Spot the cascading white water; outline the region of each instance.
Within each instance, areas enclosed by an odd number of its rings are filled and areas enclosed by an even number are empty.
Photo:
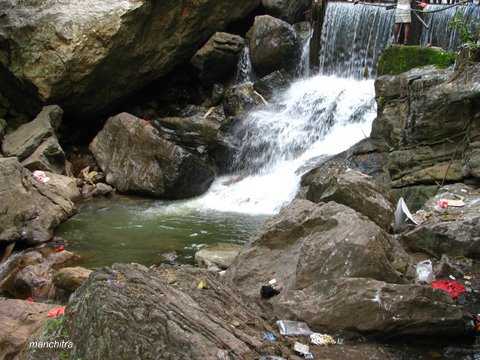
[[[447,50],[456,51],[461,44],[461,40],[459,34],[449,25],[456,13],[461,13],[464,17],[466,23],[473,29],[480,24],[480,6],[472,4],[467,4],[469,5],[454,7],[449,7],[449,5],[428,5],[425,10],[429,11],[447,8],[446,10],[439,12],[428,14],[425,17],[425,21],[429,28],[423,30],[421,38],[421,45],[426,46],[431,45],[441,47]]]
[[[237,71],[235,81],[237,84],[241,84],[253,81],[254,77],[253,68],[250,55],[250,50],[248,46],[245,46],[239,58],[237,66]]]
[[[376,115],[375,94],[373,80],[364,80],[365,68],[372,76],[379,56],[390,40],[393,27],[393,13],[381,8],[349,4],[329,3],[323,31],[321,67],[323,74],[297,80],[288,90],[281,94],[270,104],[255,109],[236,127],[233,134],[243,146],[234,161],[236,173],[216,180],[206,195],[183,204],[190,208],[252,214],[270,214],[278,212],[281,207],[293,199],[299,188],[301,177],[305,171],[305,165],[315,159],[333,155],[345,150],[370,134],[372,122]],[[308,48],[304,48],[302,59],[298,73],[304,67],[308,57]],[[249,63],[243,59],[238,73],[245,73],[243,64]]]
[[[354,77],[358,79],[372,77],[376,75],[376,65],[381,54],[384,49],[392,39],[394,22],[394,11],[382,7],[340,2],[329,2],[326,11],[321,41],[320,62],[320,72],[327,75],[334,75],[346,77]]]
[[[276,212],[286,203],[292,200],[298,190],[302,172],[298,170],[310,160],[323,155],[332,155],[342,151],[369,135],[372,122],[376,114],[373,81],[364,81],[320,75],[295,82],[281,97],[278,103],[255,110],[247,118],[239,134],[244,144],[241,152],[236,160],[238,166],[246,175],[224,177],[217,180],[206,195],[189,203],[193,207],[220,211],[256,214],[271,214]]]

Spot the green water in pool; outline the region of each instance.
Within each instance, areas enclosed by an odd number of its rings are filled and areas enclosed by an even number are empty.
[[[56,234],[66,240],[67,244],[66,248],[81,256],[79,265],[91,268],[106,266],[119,262],[126,263],[134,262],[149,266],[164,261],[163,254],[174,252],[178,255],[177,261],[184,263],[193,263],[193,256],[198,249],[206,245],[218,243],[244,243],[257,232],[265,220],[266,216],[258,216],[194,209],[181,202],[165,202],[121,196],[116,196],[112,199],[90,200],[79,205],[77,214],[59,227]]]

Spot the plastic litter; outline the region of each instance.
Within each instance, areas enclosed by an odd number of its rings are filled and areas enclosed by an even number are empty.
[[[310,342],[315,345],[325,346],[326,345],[336,345],[337,343],[333,337],[327,334],[314,333],[310,335]]]
[[[422,284],[431,284],[434,279],[433,269],[433,265],[431,261],[429,260],[424,260],[426,261],[419,262],[416,266],[416,279],[417,283]]]
[[[447,200],[447,203],[449,207],[464,207],[465,205],[464,201],[460,199],[461,200]]]
[[[309,336],[313,333],[305,322],[301,322],[286,320],[280,320],[276,322],[279,329],[280,334],[286,336]]]
[[[313,359],[313,355],[310,351],[310,349],[308,345],[305,345],[299,342],[295,342],[294,347],[294,351],[301,355],[306,359]]]
[[[271,342],[275,342],[277,339],[275,335],[271,332],[265,332],[263,335],[263,340]]]
[[[455,281],[449,280],[437,280],[432,282],[432,288],[441,290],[447,292],[454,300],[458,299],[460,295],[464,294],[466,291],[465,286]]]
[[[51,318],[55,318],[64,315],[65,311],[65,306],[61,306],[63,307],[59,307],[51,309],[47,314],[48,317]]]
[[[46,174],[44,171],[37,170],[33,172],[33,176],[37,181],[42,183],[46,183],[50,181],[50,179]]]
[[[54,250],[56,253],[65,251],[65,246],[63,245],[59,245],[55,247]]]
[[[204,280],[202,280],[198,283],[197,288],[198,289],[207,289],[208,287],[207,282]]]
[[[442,200],[438,200],[436,204],[437,208],[442,209],[447,209],[448,207],[448,200],[444,199],[440,199]]]
[[[406,219],[408,219],[413,223],[418,226],[418,222],[411,213],[402,196],[397,203],[397,207],[395,213],[395,229],[399,229],[405,222]]]
[[[263,356],[258,360],[286,360],[285,358],[276,356],[266,355],[268,356]]]

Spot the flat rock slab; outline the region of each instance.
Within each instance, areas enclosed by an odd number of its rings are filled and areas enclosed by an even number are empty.
[[[190,359],[194,360],[215,359],[258,359],[261,354],[282,354],[286,359],[292,355],[291,351],[279,343],[270,343],[262,341],[263,331],[276,331],[263,320],[265,315],[255,303],[248,303],[236,290],[221,283],[216,276],[205,270],[188,267],[163,267],[156,269],[147,269],[141,265],[117,265],[94,272],[84,285],[75,292],[67,310],[70,335],[76,345],[72,354],[72,358],[133,359]]]
[[[233,262],[235,258],[240,252],[243,246],[234,244],[224,243],[204,247],[195,254],[195,261],[201,266],[208,267],[212,265],[217,266],[221,269],[227,269]]]

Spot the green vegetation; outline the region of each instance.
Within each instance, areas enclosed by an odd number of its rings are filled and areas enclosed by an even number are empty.
[[[463,45],[464,46],[470,49],[476,49],[480,48],[480,44],[478,42],[480,38],[480,25],[477,21],[470,25],[467,22],[463,13],[457,12],[449,24],[449,27],[456,31],[459,35]]]
[[[447,68],[455,63],[456,54],[436,48],[428,48],[417,46],[405,46],[393,45],[385,50],[380,59],[378,65],[378,75],[397,75],[417,67],[421,67],[429,65],[433,65],[439,68]]]

